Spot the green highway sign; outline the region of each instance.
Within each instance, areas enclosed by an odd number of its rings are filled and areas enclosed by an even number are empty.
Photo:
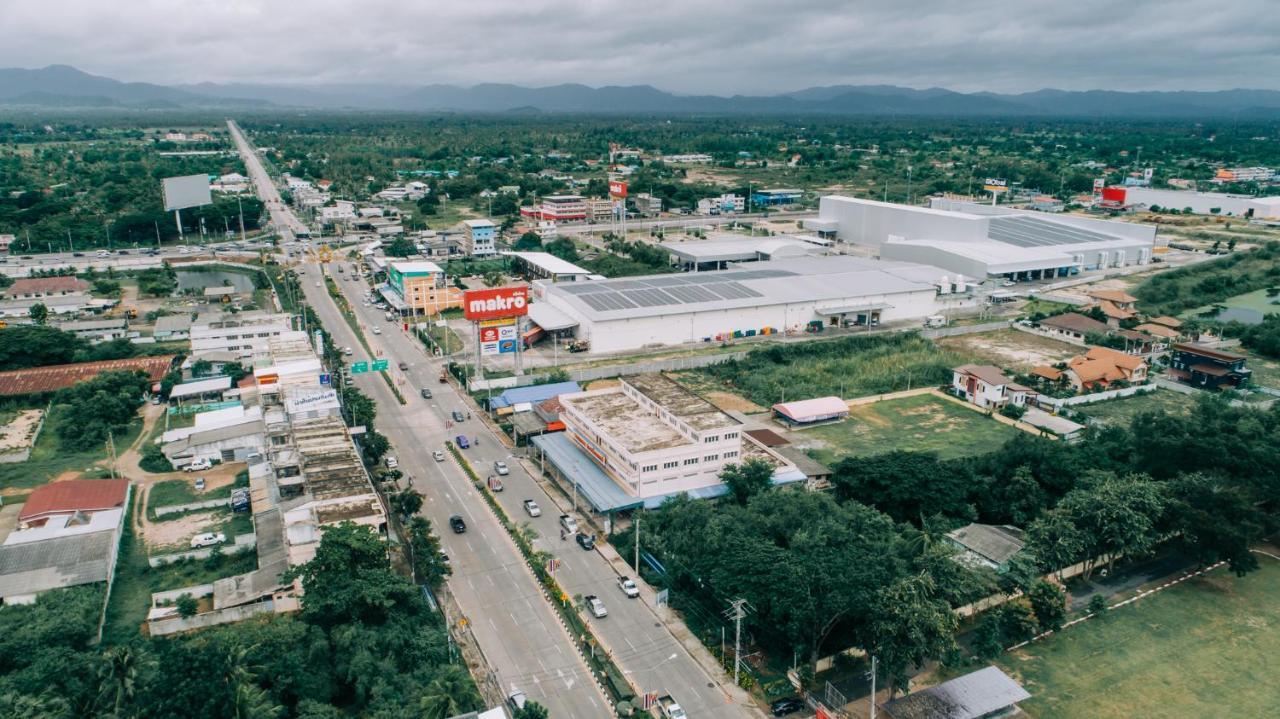
[[[377,360],[373,362],[372,367],[372,371],[387,371],[389,367],[389,360],[384,359],[382,360]]]
[[[359,362],[353,362],[350,366],[350,372],[352,375],[366,373],[369,371],[369,363],[366,361],[361,361]]]

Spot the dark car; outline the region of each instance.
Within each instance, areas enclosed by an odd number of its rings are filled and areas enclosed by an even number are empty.
[[[464,413],[458,410],[455,410],[450,413],[454,422],[462,422],[466,420]]]
[[[807,708],[807,704],[801,699],[797,697],[788,697],[774,701],[771,705],[771,712],[773,716],[780,717],[801,711]]]
[[[84,253],[80,252],[74,252],[72,253],[73,257],[85,257]]]
[[[449,524],[453,532],[460,534],[466,532],[466,525],[463,519],[460,515],[454,515],[449,518]]]
[[[470,446],[468,439],[465,435],[458,435],[455,439],[457,446],[461,449],[468,449]]]
[[[421,397],[424,399],[432,399],[433,395],[430,389],[426,388],[422,388],[420,391]]]
[[[576,542],[585,550],[591,551],[590,550],[594,549],[594,535],[579,532],[575,536]]]
[[[402,361],[398,363],[398,368],[402,371],[407,371],[410,365],[406,362]]]

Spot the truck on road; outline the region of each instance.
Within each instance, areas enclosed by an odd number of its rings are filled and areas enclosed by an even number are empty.
[[[661,716],[667,719],[687,719],[686,713],[674,699],[669,695],[664,695],[659,697],[658,704],[660,710]]]

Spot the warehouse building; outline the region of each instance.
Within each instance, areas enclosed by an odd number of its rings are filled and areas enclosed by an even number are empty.
[[[554,282],[572,282],[588,280],[599,276],[586,269],[547,252],[530,252],[508,251],[500,254],[514,259],[517,272],[530,279],[545,279]]]
[[[965,280],[936,267],[847,256],[830,256],[774,260],[726,270],[674,275],[659,275],[556,284],[534,282],[530,321],[544,330],[586,341],[591,352],[620,352],[655,346],[714,341],[764,334],[795,334],[827,326],[874,326],[889,322],[920,319],[948,310],[975,304],[977,300],[966,291]]]
[[[840,196],[821,197],[818,223],[806,223],[806,227],[833,233],[837,239],[878,250],[881,258],[934,265],[972,278],[1001,278],[1018,281],[1071,276],[1081,271],[1150,263],[1155,244],[1155,227],[1069,215],[1054,215],[934,197],[929,208],[895,204]]]
[[[1122,208],[1147,209],[1154,207],[1182,212],[1188,210],[1195,214],[1214,215],[1276,220],[1280,219],[1280,197],[1257,197],[1246,195],[1132,187],[1110,187],[1105,190],[1103,199],[1109,204]]]
[[[712,233],[708,240],[667,241],[659,245],[670,253],[671,263],[686,271],[701,271],[727,268],[731,263],[752,262],[820,255],[826,253],[822,245],[791,237],[755,237],[730,233]]]

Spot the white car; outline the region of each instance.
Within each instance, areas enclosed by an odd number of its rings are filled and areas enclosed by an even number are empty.
[[[523,506],[526,512],[532,517],[538,517],[541,515],[541,511],[540,507],[535,500],[528,499],[523,501]]]
[[[577,522],[575,518],[566,514],[560,515],[560,524],[564,531],[571,535],[575,534],[579,531]]]
[[[385,467],[389,469],[394,469],[398,467],[398,460],[393,456],[387,456],[384,460]]]
[[[222,533],[203,533],[193,536],[190,542],[190,547],[194,549],[215,546],[226,542],[226,536]]]
[[[637,598],[639,595],[639,591],[637,586],[633,580],[626,576],[619,576],[617,580],[617,584],[621,591],[629,598]]]
[[[444,451],[436,450],[432,452],[433,459],[438,462],[445,462],[445,456]]]
[[[602,618],[607,616],[607,610],[603,602],[595,595],[586,595],[584,599],[589,611],[597,618]]]
[[[380,328],[375,326],[372,331],[374,335],[380,335],[382,332]]]
[[[199,458],[194,460],[183,468],[185,472],[192,472],[208,470],[212,467],[212,462],[206,458]]]
[[[348,346],[343,348],[343,354],[346,356],[351,356],[355,353],[352,348]]]
[[[507,476],[509,473],[509,469],[507,465],[504,461],[496,461],[494,464],[494,469],[497,474],[501,476]]]

